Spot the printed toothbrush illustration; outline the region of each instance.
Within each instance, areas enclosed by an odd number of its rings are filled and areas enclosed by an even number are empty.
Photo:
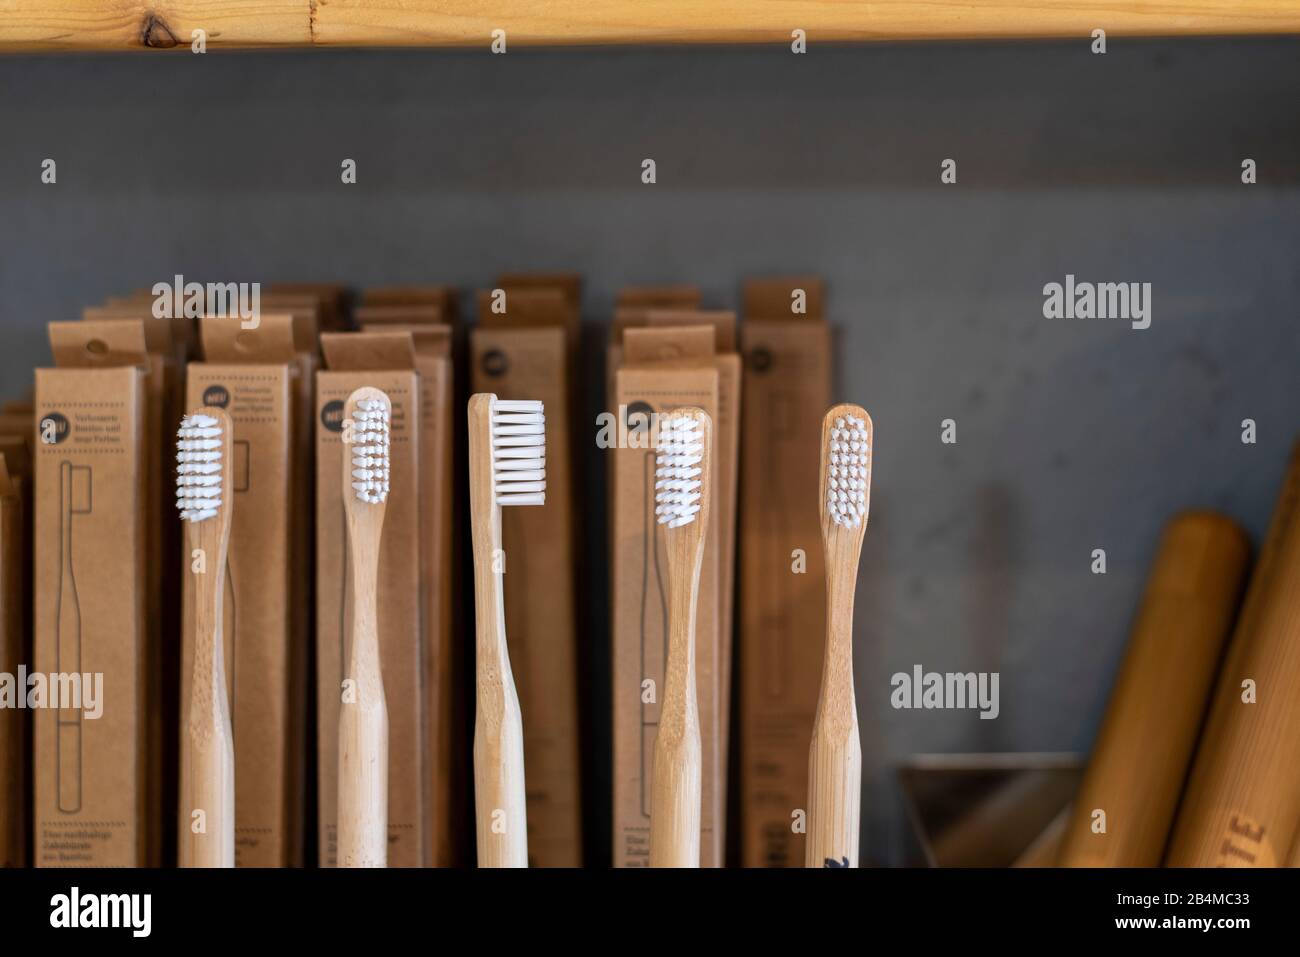
[[[502,507],[545,504],[545,415],[541,401],[504,401],[487,392],[471,396],[468,408],[471,527],[473,547],[476,635],[476,709],[474,743],[474,767],[478,862],[480,867],[526,867],[528,863],[522,718],[507,647],[502,582],[504,570],[501,531]]]
[[[238,712],[238,648],[237,644],[238,626],[234,566],[229,555],[227,556],[223,619],[231,717],[233,730]],[[235,439],[232,443],[232,495],[237,496],[250,490],[249,479],[251,468],[250,455],[250,443],[246,440]]]
[[[56,627],[56,669],[60,674],[82,673],[82,616],[77,592],[74,559],[73,516],[90,514],[92,510],[92,474],[90,466],[78,466],[65,461],[60,463],[61,516],[60,521],[60,567]],[[82,714],[80,709],[60,708],[56,713],[56,787],[60,813],[78,813],[82,808]]]
[[[699,867],[700,857],[702,797],[702,748],[696,684],[696,616],[702,560],[708,531],[710,504],[712,422],[703,409],[686,407],[665,414],[659,435],[655,495],[657,521],[663,530],[669,587],[668,644],[660,717],[654,747],[650,847],[650,867]]]
[[[379,646],[377,595],[382,534],[390,483],[390,447],[391,403],[385,392],[365,386],[351,394],[344,407],[342,474],[352,597],[338,733],[338,867],[385,867],[387,863],[388,819],[388,717]]]
[[[177,508],[187,530],[186,572],[196,575],[194,608],[194,646],[189,706],[186,728],[190,746],[186,754],[183,782],[186,860],[190,867],[234,867],[235,783],[233,736],[226,678],[224,612],[228,549],[233,508],[232,481],[232,422],[224,410],[206,406],[184,417],[177,434]]]
[[[658,453],[653,450],[645,453],[643,465],[646,508],[643,513],[644,520],[640,626],[641,676],[663,675],[668,657],[668,617],[667,587],[660,561],[660,543],[656,534],[657,523],[651,507],[654,503]],[[640,793],[641,811],[648,821],[651,813],[654,740],[658,725],[658,698],[647,702],[643,696],[640,707],[641,721]],[[659,613],[652,628],[652,607]]]
[[[766,519],[767,541],[775,543],[788,551],[791,543],[785,489],[780,486],[785,473],[780,463],[786,451],[784,447],[794,432],[789,411],[789,395],[777,392],[768,398],[769,406],[763,419],[769,433],[769,441],[765,447],[768,459],[765,468],[775,488],[773,497],[761,505],[761,516]],[[785,694],[789,671],[786,656],[787,645],[786,638],[790,632],[792,595],[791,578],[787,570],[778,570],[765,585],[768,596],[775,596],[768,606],[775,611],[761,623],[760,646],[762,684],[763,692],[773,698]]]
[[[836,405],[828,411],[823,421],[819,505],[824,549],[827,589],[827,628],[821,685],[815,716],[809,762],[808,828],[805,863],[807,867],[856,867],[858,862],[861,766],[861,749],[855,703],[852,655],[853,605],[861,547],[868,517],[872,463],[873,425],[865,410],[855,405]]]

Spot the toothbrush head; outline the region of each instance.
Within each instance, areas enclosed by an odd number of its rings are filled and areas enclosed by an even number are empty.
[[[351,431],[350,468],[350,484],[356,500],[369,505],[381,505],[386,502],[390,488],[390,434],[391,404],[384,392],[371,388],[362,388],[349,398],[345,412],[350,408]]]
[[[702,409],[686,407],[660,415],[656,459],[655,510],[657,522],[670,530],[695,525],[702,527],[707,522],[709,498],[709,454],[711,447],[711,419]]]
[[[868,520],[872,459],[873,426],[870,417],[859,405],[837,405],[827,413],[823,423],[822,490],[822,513],[824,530],[843,529],[860,535]]]
[[[546,452],[544,407],[540,400],[501,400],[493,396],[490,400],[490,417],[493,501],[499,506],[541,505],[545,503],[545,456]]]
[[[225,452],[229,447],[229,418],[217,410],[206,408],[183,416],[177,435],[177,506],[182,521],[197,523],[216,517],[224,502],[228,485],[222,478],[229,464],[225,461]]]

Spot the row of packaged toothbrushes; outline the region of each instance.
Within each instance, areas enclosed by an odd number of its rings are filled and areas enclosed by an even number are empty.
[[[87,308],[82,321],[50,323],[54,367],[37,371],[34,398],[9,403],[4,441],[19,531],[9,537],[31,579],[13,590],[31,601],[32,643],[24,638],[22,599],[0,649],[14,669],[87,678],[80,705],[3,713],[2,760],[13,769],[4,859],[48,865],[173,863],[210,823],[186,791],[208,751],[194,748],[194,675],[214,675],[197,625],[202,589],[220,578],[221,662],[233,742],[235,859],[243,866],[335,865],[340,837],[338,729],[356,599],[338,469],[346,451],[346,399],[359,387],[379,389],[391,404],[387,513],[378,554],[376,640],[387,706],[387,862],[394,867],[466,863],[474,853],[470,742],[474,717],[471,578],[466,562],[469,503],[464,401],[470,390],[544,403],[546,418],[545,508],[505,509],[501,520],[503,617],[522,713],[529,860],[548,867],[583,863],[585,746],[595,721],[613,728],[615,863],[635,866],[648,861],[652,754],[665,696],[669,621],[664,552],[655,535],[650,428],[657,414],[679,405],[702,409],[716,432],[710,516],[700,575],[695,659],[701,733],[701,862],[722,864],[734,618],[754,647],[752,689],[742,699],[741,791],[801,803],[820,663],[821,601],[816,590],[774,582],[773,561],[816,534],[816,469],[789,467],[793,450],[813,448],[829,392],[829,339],[815,278],[747,283],[745,325],[725,310],[705,310],[692,287],[629,288],[619,299],[608,346],[608,390],[592,430],[578,424],[578,408],[593,401],[580,387],[580,284],[574,276],[508,275],[478,296],[475,328],[460,323],[455,293],[441,286],[369,290],[351,308],[341,287],[278,286],[259,289],[258,310],[197,320],[174,291],[160,314],[157,289]],[[198,408],[221,410],[231,421],[228,558],[214,571],[208,549],[190,548],[162,501],[169,497],[176,422]],[[599,716],[580,706],[586,625],[576,596],[585,565],[580,508],[589,444],[608,466],[612,714]],[[745,863],[798,863],[802,834],[775,835],[769,802],[743,799]],[[774,529],[757,520],[742,532],[770,545],[736,557],[738,526],[799,486],[810,504]],[[742,381],[758,400],[810,425],[757,432],[742,454]],[[738,490],[741,454],[764,463]],[[738,616],[731,603],[737,577],[750,581]],[[809,580],[820,575],[820,556],[810,555]],[[783,621],[763,606],[778,601]]]

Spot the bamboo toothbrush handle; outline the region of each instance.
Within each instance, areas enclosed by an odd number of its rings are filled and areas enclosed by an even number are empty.
[[[190,867],[235,867],[234,839],[235,809],[233,737],[226,691],[221,608],[225,571],[224,550],[201,546],[209,559],[196,591],[196,631],[188,731],[190,748],[188,831]],[[206,536],[203,528],[194,539],[201,542]]]
[[[340,867],[387,867],[388,767],[388,717],[379,655],[376,613],[376,582],[378,558],[377,537],[353,535],[353,607],[349,661],[341,701],[339,721],[338,860]]]
[[[853,682],[851,632],[856,561],[852,561],[852,574],[842,580],[841,563],[828,556],[828,627],[822,680],[810,749],[808,826],[805,863],[807,867],[858,867],[861,768],[862,761]]]
[[[653,755],[650,861],[651,867],[699,867],[700,851],[702,750],[695,672],[695,629],[702,548],[695,550],[694,562],[671,532],[668,545],[669,595],[669,641],[662,702]]]
[[[701,745],[699,741],[699,708],[695,692],[695,605],[699,592],[698,565],[697,574],[688,586],[683,576],[672,573],[668,591],[668,663],[664,672],[663,705],[659,712],[659,727],[654,739],[654,768],[650,796],[650,867],[699,867],[699,815],[701,807]]]
[[[527,867],[527,830],[522,716],[505,643],[501,576],[494,568],[495,559],[486,556],[475,564],[477,622],[476,663],[477,702],[474,741],[474,766],[478,863],[480,867]]]

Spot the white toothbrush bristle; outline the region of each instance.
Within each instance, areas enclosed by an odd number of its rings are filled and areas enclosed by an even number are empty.
[[[830,431],[827,471],[826,514],[834,524],[847,528],[858,528],[866,518],[871,462],[871,444],[865,419],[852,415],[844,415],[836,418]]]
[[[390,486],[390,411],[387,403],[379,399],[359,399],[353,415],[351,459],[352,488],[360,501],[370,504],[382,504],[386,501]]]
[[[215,516],[221,504],[222,480],[221,442],[222,430],[216,418],[201,414],[183,416],[177,435],[177,505],[182,521],[198,522]]]
[[[657,522],[670,528],[677,528],[694,522],[700,510],[702,490],[703,431],[699,421],[690,417],[680,416],[663,420],[660,429],[656,462],[655,509]]]
[[[493,493],[497,506],[541,505],[545,502],[545,457],[546,451],[544,406],[540,400],[497,400],[492,401],[490,415],[493,468]]]

